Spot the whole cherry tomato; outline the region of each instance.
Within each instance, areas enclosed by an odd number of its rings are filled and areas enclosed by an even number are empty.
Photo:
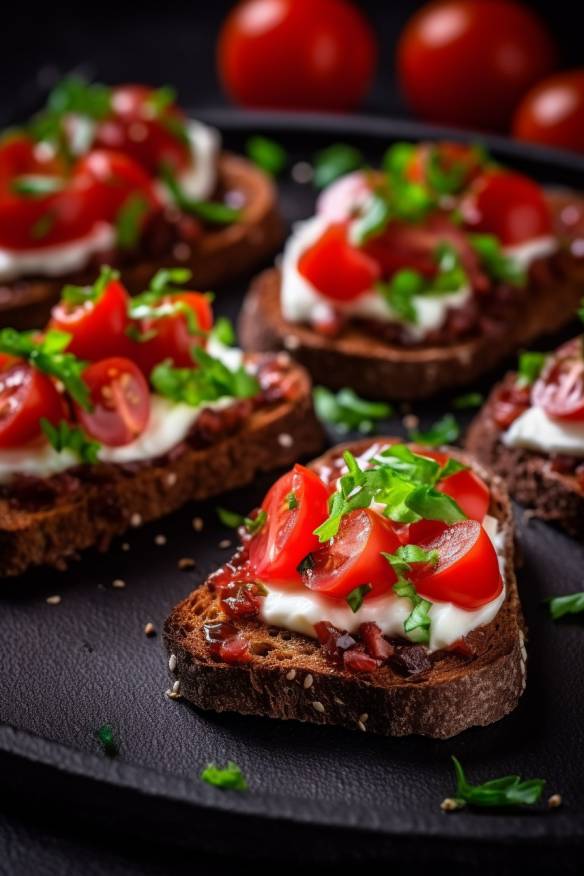
[[[327,518],[327,504],[329,491],[316,474],[303,466],[296,464],[292,470],[284,475],[271,487],[262,504],[262,508],[268,516],[262,530],[250,541],[249,556],[251,570],[258,578],[273,581],[299,581],[297,567],[306,556],[318,548],[319,542],[313,531]]]
[[[396,579],[394,571],[381,552],[394,553],[400,545],[400,541],[390,522],[381,515],[370,509],[353,510],[343,517],[336,536],[311,554],[311,562],[301,575],[306,587],[327,595],[342,598],[361,585],[370,584],[372,596],[387,592]]]
[[[89,297],[85,300],[72,300],[63,299],[52,309],[50,327],[72,334],[67,350],[80,358],[93,361],[112,356],[127,355],[131,343],[125,332],[129,324],[128,309],[130,298],[122,284],[117,280],[110,280],[95,298]]]
[[[101,218],[106,221],[115,221],[122,206],[133,196],[138,196],[142,199],[143,205],[138,219],[142,225],[146,218],[159,204],[151,179],[141,165],[133,158],[120,151],[101,149],[94,149],[79,160],[74,172],[76,177],[95,181],[101,190]]]
[[[348,240],[348,223],[338,223],[330,226],[316,243],[302,254],[298,266],[299,272],[323,295],[335,301],[351,301],[373,288],[374,284],[381,277],[381,272],[375,260],[368,255],[361,249],[354,246]]]
[[[171,359],[176,367],[193,367],[192,347],[204,345],[204,334],[212,328],[214,318],[208,296],[198,292],[181,292],[162,297],[156,305],[162,314],[166,310],[168,314],[155,317],[149,316],[134,322],[137,334],[141,339],[132,345],[131,358],[137,362],[145,375],[149,376],[154,366],[166,359]],[[187,312],[191,314],[190,320]]]
[[[513,122],[513,134],[517,138],[556,147],[584,152],[584,69],[580,69],[556,74],[537,84],[524,98],[517,109]]]
[[[83,373],[83,378],[89,389],[92,409],[88,411],[75,404],[77,417],[82,427],[91,437],[108,446],[121,446],[131,443],[143,432],[148,422],[150,413],[150,398],[148,385],[138,366],[128,359],[121,357],[111,357],[89,365]]]
[[[581,337],[565,343],[547,364],[532,390],[532,399],[534,404],[541,407],[550,416],[564,420],[577,421],[584,421],[584,358]]]
[[[24,362],[16,361],[0,370],[0,448],[18,447],[26,444],[41,435],[40,419],[45,418],[55,426],[64,416],[64,407],[62,398],[52,380],[46,375]]]
[[[428,538],[420,538],[415,542],[427,551],[438,550],[438,561],[436,566],[414,564],[410,573],[419,594],[433,601],[451,602],[467,610],[473,610],[495,599],[502,591],[502,582],[497,554],[487,533],[477,520],[467,520],[444,528],[439,534],[431,533]]]
[[[218,65],[222,81],[232,99],[245,106],[288,109],[327,110],[349,110],[358,105],[369,88],[376,64],[377,48],[373,31],[359,9],[347,0],[245,0],[236,5],[223,24],[218,43]]]
[[[172,100],[161,103],[157,97],[160,93],[149,87],[140,85],[125,85],[114,88],[112,94],[112,114],[98,125],[94,143],[96,147],[123,152],[132,158],[150,173],[156,175],[164,162],[177,170],[187,167],[193,161],[190,146],[185,140],[188,135],[185,116]]]
[[[502,129],[507,125],[518,102],[529,88],[553,69],[556,54],[553,41],[537,15],[525,5],[507,0],[439,0],[422,7],[407,24],[398,44],[398,71],[402,87],[413,110],[424,118],[441,123],[485,129]]]
[[[481,174],[470,186],[460,205],[460,210],[466,226],[473,231],[494,234],[505,247],[520,244],[538,237],[550,235],[552,231],[552,217],[549,205],[540,186],[530,179],[516,172],[503,170],[492,170]]]

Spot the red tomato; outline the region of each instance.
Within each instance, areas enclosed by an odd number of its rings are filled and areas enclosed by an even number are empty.
[[[513,122],[513,133],[515,137],[555,147],[584,152],[584,68],[554,75],[535,86],[524,98],[516,111]]]
[[[75,240],[88,234],[103,215],[104,195],[101,184],[86,174],[75,174],[71,177],[65,176],[65,169],[55,158],[44,158],[42,149],[24,136],[17,136],[6,140],[0,147],[0,246],[17,250],[50,246]],[[13,190],[16,183],[33,182],[40,177],[46,182],[53,182],[58,189],[50,194],[20,193]]]
[[[319,542],[313,532],[327,517],[329,491],[316,474],[303,466],[296,464],[292,470],[281,477],[269,490],[261,506],[267,515],[267,520],[263,528],[250,542],[249,555],[251,571],[260,578],[272,581],[299,581],[298,564],[319,547]],[[295,498],[290,508],[290,495]]]
[[[552,70],[555,59],[555,45],[537,15],[524,5],[506,0],[440,0],[426,5],[413,16],[406,26],[398,44],[398,71],[402,87],[411,106],[422,117],[433,121],[466,127],[503,129],[508,123],[519,100],[532,85]]]
[[[136,364],[124,357],[111,357],[89,365],[83,373],[83,379],[89,388],[92,407],[92,411],[87,411],[75,404],[77,417],[81,425],[91,437],[108,446],[121,446],[132,442],[143,432],[148,422],[150,413],[150,396],[147,382]]]
[[[140,195],[144,202],[145,208],[139,219],[142,224],[149,212],[159,204],[150,177],[137,161],[122,152],[103,149],[94,149],[78,161],[75,172],[78,177],[93,180],[99,185],[102,193],[102,209],[101,218],[107,221],[114,221],[120,209],[132,195]]]
[[[149,340],[141,341],[133,345],[131,356],[138,364],[147,377],[156,364],[170,358],[177,367],[193,367],[193,358],[191,352],[193,346],[201,346],[204,342],[204,335],[191,332],[187,318],[184,312],[157,318],[146,318],[138,321],[136,326],[141,335],[147,337],[153,335]],[[187,306],[192,312],[199,330],[207,333],[213,326],[213,316],[208,296],[198,292],[182,292],[163,297],[158,306],[172,308],[173,304],[180,303]]]
[[[131,344],[125,332],[129,324],[127,312],[130,298],[122,284],[116,280],[110,280],[97,299],[78,304],[71,304],[64,300],[60,301],[51,311],[52,317],[49,327],[70,333],[72,338],[68,346],[68,351],[83,359],[94,361],[111,356],[126,354]]]
[[[414,565],[410,574],[419,594],[431,600],[451,602],[467,610],[473,610],[493,600],[502,592],[502,582],[497,555],[489,536],[477,520],[467,520],[445,528],[437,535],[433,533],[426,539],[422,538],[415,542],[426,550],[437,550],[440,557],[436,566]]]
[[[99,148],[111,149],[125,153],[154,175],[158,173],[162,163],[170,164],[175,170],[187,167],[192,161],[190,146],[184,142],[186,118],[175,103],[171,103],[159,110],[153,100],[154,89],[141,85],[125,85],[113,88],[112,103],[113,111],[112,115],[99,124],[94,145]]]
[[[531,179],[513,171],[493,170],[480,175],[471,185],[461,202],[460,208],[465,223],[472,231],[495,234],[504,246],[519,244],[538,237],[552,234],[552,218],[550,209],[543,190]]]
[[[40,419],[45,418],[55,425],[64,417],[64,410],[62,398],[55,385],[49,377],[24,362],[17,361],[0,372],[0,448],[18,447],[26,444],[41,434]]]
[[[490,501],[490,492],[488,486],[472,469],[466,468],[452,475],[439,482],[437,489],[441,492],[451,497],[458,505],[468,518],[482,522],[489,509]],[[414,452],[436,460],[443,466],[448,460],[448,454],[422,448],[416,448]]]
[[[233,100],[245,106],[288,109],[329,110],[349,110],[358,105],[369,88],[376,65],[377,49],[374,35],[366,19],[354,5],[346,0],[244,0],[228,16],[221,30],[218,45],[218,65],[223,84]]]
[[[431,155],[437,161],[438,167],[444,174],[456,174],[460,189],[467,185],[478,173],[481,167],[481,157],[477,149],[466,144],[446,141],[433,144],[422,143],[415,150],[412,158],[406,168],[406,176],[409,181],[422,184],[428,183],[428,168]]]
[[[312,566],[301,574],[306,587],[328,595],[341,598],[346,596],[357,587],[366,584],[372,584],[371,594],[376,595],[387,591],[396,580],[393,570],[381,552],[394,553],[401,544],[389,521],[370,509],[354,510],[343,517],[337,535],[331,541],[312,553]]]
[[[562,346],[545,368],[541,376],[535,384],[532,391],[532,399],[534,404],[541,407],[549,416],[565,420],[584,421],[584,358],[582,350],[582,338],[576,338]]]
[[[374,260],[360,249],[351,245],[347,238],[348,223],[338,223],[330,226],[316,243],[302,254],[298,264],[298,270],[322,295],[337,301],[351,301],[371,289],[381,275],[380,269]]]

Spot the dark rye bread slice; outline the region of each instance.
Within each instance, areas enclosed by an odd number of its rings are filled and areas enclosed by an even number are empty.
[[[180,455],[169,454],[163,458],[140,464],[136,468],[112,466],[118,476],[110,477],[106,469],[103,477],[83,481],[75,491],[67,491],[50,507],[36,511],[17,506],[7,498],[0,498],[0,576],[16,576],[34,566],[47,565],[63,568],[84,549],[94,546],[105,551],[113,538],[128,529],[162,517],[193,500],[203,500],[251,482],[258,473],[290,465],[301,457],[315,452],[323,446],[324,435],[313,411],[310,380],[304,370],[295,365],[289,368],[299,390],[292,400],[283,400],[254,410],[239,430],[202,449],[186,447]]]
[[[558,524],[574,537],[584,541],[584,490],[574,475],[554,470],[550,457],[527,449],[506,447],[501,441],[501,431],[492,417],[492,406],[496,388],[469,427],[465,441],[466,448],[472,455],[491,468],[504,480],[510,493],[518,503],[528,508],[531,515],[549,522]],[[508,374],[505,380],[514,380],[516,375]]]
[[[575,258],[566,250],[554,257],[538,259],[530,272],[528,293],[525,305],[496,336],[484,334],[448,345],[410,348],[386,342],[359,326],[348,324],[336,338],[327,337],[305,324],[287,323],[282,316],[280,302],[281,273],[276,269],[266,270],[255,279],[244,301],[239,321],[239,336],[244,349],[258,351],[286,349],[309,370],[315,382],[337,389],[348,386],[368,398],[420,399],[472,383],[523,345],[527,345],[539,336],[556,331],[571,320],[584,292],[584,260]],[[566,206],[583,205],[581,196],[547,192],[558,237],[568,241],[583,233],[584,218],[578,227],[573,227],[566,222]]]
[[[152,276],[162,267],[182,266],[190,268],[193,274],[191,286],[203,290],[211,289],[252,270],[266,260],[281,244],[283,237],[283,225],[278,212],[276,191],[272,182],[264,173],[248,161],[235,155],[223,152],[218,163],[219,187],[223,192],[236,191],[243,196],[245,204],[241,221],[215,230],[207,230],[195,244],[189,244],[191,252],[189,259],[179,260],[171,251],[158,260],[134,258],[120,265],[123,280],[133,295],[145,290]],[[0,285],[0,327],[8,325],[20,329],[40,326],[47,322],[52,305],[58,300],[63,284],[70,283],[84,285],[94,281],[97,271],[97,263],[89,269],[54,278],[31,277]],[[108,254],[102,259],[108,263],[114,261]]]
[[[477,654],[466,658],[444,651],[432,663],[432,669],[418,678],[405,678],[387,665],[369,673],[354,674],[330,665],[316,640],[278,628],[269,628],[256,620],[238,620],[235,624],[251,645],[252,663],[238,665],[228,664],[209,654],[203,630],[204,623],[226,619],[214,588],[204,583],[173,610],[165,625],[165,640],[180,687],[180,695],[200,708],[336,725],[388,735],[418,734],[446,739],[473,725],[488,725],[513,711],[525,686],[525,661],[524,627],[514,571],[514,539],[510,502],[501,480],[472,463],[477,471],[490,483],[492,498],[490,512],[499,519],[505,535],[506,599],[496,618],[488,625],[475,631],[466,639]],[[330,467],[347,446],[358,455],[372,442],[363,441],[332,449],[310,465],[318,472]],[[455,457],[470,461],[466,454],[449,449]],[[382,445],[398,439],[374,439]]]

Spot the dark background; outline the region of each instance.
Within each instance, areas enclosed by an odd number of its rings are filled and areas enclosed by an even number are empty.
[[[89,75],[107,82],[142,81],[157,85],[173,83],[184,106],[206,108],[226,105],[216,73],[214,58],[216,36],[221,20],[233,3],[228,0],[214,0],[210,3],[181,0],[135,3],[105,0],[99,3],[48,3],[37,9],[28,4],[3,9],[0,21],[1,48],[0,63],[0,124],[17,121],[36,109],[41,95],[59,75],[80,68]],[[203,859],[185,860],[181,853],[127,846],[104,836],[80,835],[33,808],[34,791],[31,787],[31,810],[14,812],[10,801],[2,795],[0,775],[0,872],[1,876],[48,874],[144,874],[228,872],[239,869],[237,862]],[[394,116],[408,115],[394,79],[394,45],[404,22],[423,3],[386,0],[362,0],[358,4],[368,13],[378,37],[380,47],[379,70],[373,88],[362,109],[366,112]],[[560,45],[562,67],[582,64],[581,32],[575,17],[577,3],[564,1],[529,3],[546,18]]]

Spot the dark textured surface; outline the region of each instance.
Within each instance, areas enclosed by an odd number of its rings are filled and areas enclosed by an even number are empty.
[[[542,523],[519,524],[525,562],[518,580],[530,633],[527,691],[516,713],[491,728],[472,730],[446,743],[419,739],[386,740],[329,728],[199,712],[163,697],[169,679],[160,636],[146,639],[143,625],[151,620],[159,631],[170,608],[226,556],[218,542],[229,535],[217,522],[211,503],[202,508],[194,507],[130,535],[128,553],[116,544],[107,555],[90,554],[66,574],[41,571],[4,590],[0,599],[0,721],[22,732],[0,728],[0,767],[3,807],[16,806],[22,811],[42,805],[49,821],[89,824],[112,840],[121,834],[234,853],[269,855],[286,848],[286,857],[345,858],[349,855],[414,860],[480,860],[484,866],[516,860],[570,864],[584,839],[584,802],[582,766],[584,695],[581,682],[584,629],[576,622],[552,623],[542,602],[546,596],[582,588],[584,549]],[[565,802],[563,809],[512,815],[464,812],[445,817],[438,803],[454,789],[449,754],[458,754],[472,779],[481,780],[512,771],[547,779],[546,792],[561,792]],[[198,781],[198,770],[211,759],[220,763],[233,758],[249,777],[249,794],[222,793]],[[308,214],[313,191],[283,182],[283,207],[289,219]],[[120,757],[108,761],[100,751],[94,732],[104,722],[112,722],[120,742]],[[244,511],[259,500],[270,479],[264,478],[252,489],[225,497],[220,504]],[[307,154],[326,137],[303,131],[289,136],[292,146],[302,144]],[[578,179],[567,165],[561,172],[542,165],[542,179],[567,183]],[[234,313],[242,285],[217,299],[218,310]],[[446,408],[446,401],[416,409],[428,423]],[[197,558],[197,571],[180,573],[175,563],[185,555]],[[361,135],[358,140],[379,154],[381,141]],[[191,523],[195,513],[205,518],[204,532],[195,534]],[[61,594],[61,605],[47,605],[46,596]],[[126,589],[111,588],[115,577],[127,581]],[[234,133],[226,139],[235,147],[245,138]],[[382,431],[402,430],[398,417]],[[167,545],[154,544],[158,532],[167,535]]]

